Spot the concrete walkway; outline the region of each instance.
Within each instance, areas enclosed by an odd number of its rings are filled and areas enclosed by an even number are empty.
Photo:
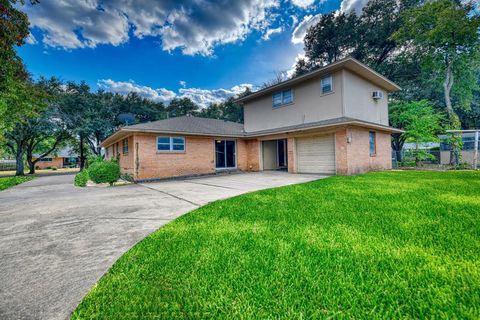
[[[251,191],[320,179],[319,175],[295,175],[278,172],[236,174],[176,181],[159,182],[108,188],[73,188],[73,175],[41,177],[0,193],[0,319],[66,319],[88,291],[122,254],[147,235],[175,218],[209,202],[230,197]]]

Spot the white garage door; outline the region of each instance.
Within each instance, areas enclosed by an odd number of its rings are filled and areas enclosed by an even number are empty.
[[[335,154],[334,135],[332,134],[319,136],[302,138],[298,138],[296,141],[297,157],[297,171],[300,173],[318,173],[335,174]]]

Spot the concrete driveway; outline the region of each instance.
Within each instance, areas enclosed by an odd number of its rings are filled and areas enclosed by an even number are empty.
[[[88,291],[122,254],[147,235],[172,220],[206,203],[252,191],[319,179],[324,176],[312,175],[295,175],[278,172],[235,174],[202,178],[131,185],[109,188],[73,188],[73,175],[41,177],[0,193],[0,319],[66,319]]]

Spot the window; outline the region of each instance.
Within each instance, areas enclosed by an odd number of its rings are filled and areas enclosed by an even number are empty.
[[[124,155],[128,154],[128,147],[129,149],[128,142],[128,138],[124,138],[126,139],[123,139],[122,144],[122,150]]]
[[[280,92],[274,93],[272,98],[273,102],[273,108],[278,107],[282,105],[288,104],[293,102],[293,93],[292,89],[288,89]]]
[[[117,142],[116,145],[116,156],[118,157],[120,155],[119,142]]]
[[[322,94],[326,94],[332,92],[333,90],[333,84],[332,77],[331,75],[321,79],[321,92]]]
[[[51,162],[53,159],[50,157],[44,157],[46,158],[41,158],[40,161],[43,162]]]
[[[371,131],[370,133],[369,131],[369,142],[370,156],[374,156],[376,153],[376,133]]]
[[[183,137],[157,137],[157,151],[164,152],[169,152],[173,151],[175,152],[184,151],[185,149],[185,138]]]

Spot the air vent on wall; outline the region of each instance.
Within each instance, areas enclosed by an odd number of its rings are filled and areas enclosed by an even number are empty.
[[[372,98],[376,100],[384,98],[383,97],[383,92],[381,91],[373,91],[372,94]]]

